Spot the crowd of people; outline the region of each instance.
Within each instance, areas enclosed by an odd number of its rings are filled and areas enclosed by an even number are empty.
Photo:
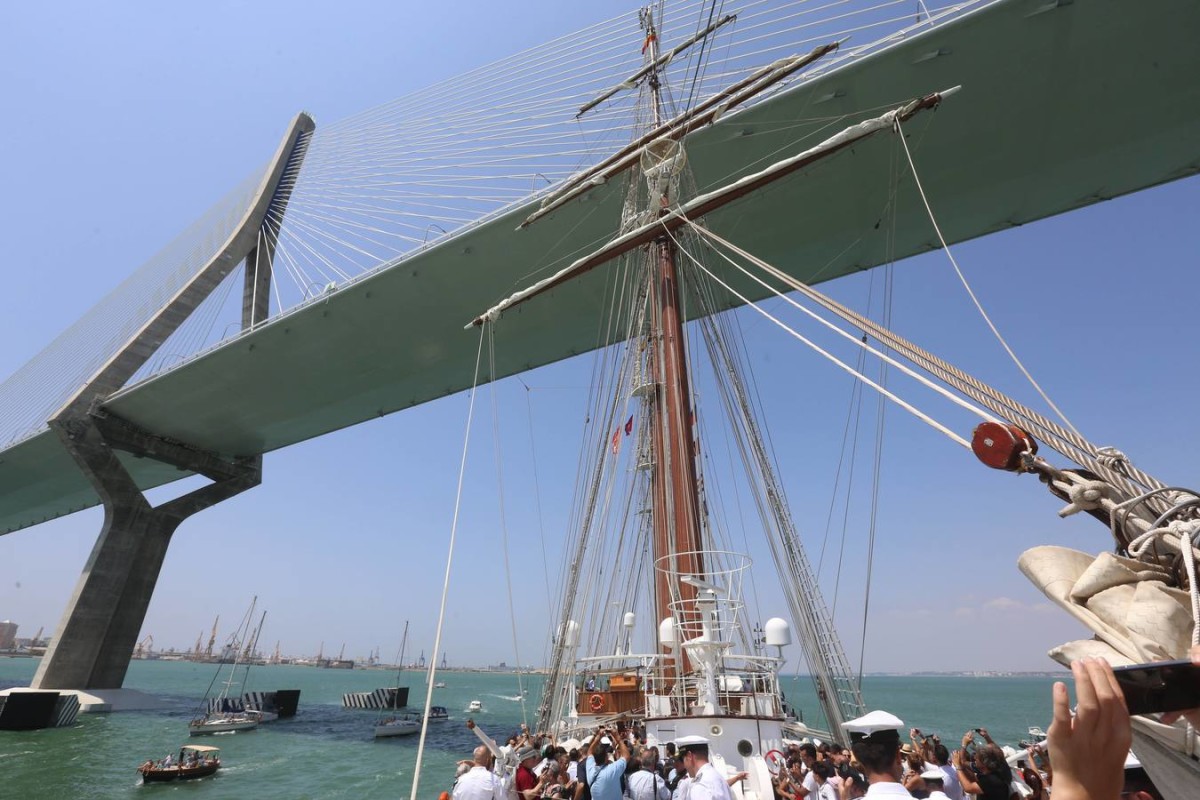
[[[945,800],[1049,800],[1052,791],[1055,800],[1120,800],[1125,782],[1124,768],[1132,737],[1129,715],[1111,667],[1101,659],[1086,659],[1072,665],[1078,706],[1072,714],[1065,684],[1054,684],[1053,717],[1046,743],[1006,753],[982,727],[967,731],[952,750],[939,739],[912,728],[903,736],[903,722],[887,712],[875,711],[845,724],[849,748],[832,742],[797,742],[766,756],[775,800],[881,800],[885,797]],[[709,761],[709,741],[697,736],[682,737],[659,747],[647,741],[641,725],[618,723],[600,728],[570,750],[524,729],[501,747],[477,731],[482,741],[471,760],[461,762],[452,800],[734,800],[730,788],[749,778],[745,771],[721,775]],[[1158,800],[1152,789],[1129,795],[1136,800]],[[1200,710],[1188,713],[1193,724],[1200,725]],[[1200,665],[1200,647],[1191,656]]]

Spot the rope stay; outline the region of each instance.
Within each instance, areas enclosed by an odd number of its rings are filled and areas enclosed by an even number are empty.
[[[474,381],[469,395],[467,416],[452,520],[448,546],[443,588],[440,600],[431,667],[428,674],[423,717],[413,776],[410,800],[417,800],[422,761],[430,719],[430,713],[437,672],[437,654],[440,650],[453,562],[472,425],[476,392],[478,384],[485,334],[481,331],[474,372]]]
[[[767,274],[869,335],[940,381],[965,395],[1000,418],[1007,419],[1020,426],[1054,449],[1133,494],[1142,491],[1137,487],[1156,488],[1162,485],[1158,480],[1136,468],[1123,459],[1114,460],[1111,454],[1082,438],[974,377],[841,304],[702,226],[696,226],[698,233],[761,269]]]
[[[505,507],[498,400],[494,326],[487,327],[487,342],[489,369],[489,392],[491,403],[493,430],[493,451],[496,473],[499,522],[501,530],[501,543],[508,605],[514,655],[517,671],[518,693],[520,700],[523,723],[528,724],[524,681],[518,636],[512,585],[512,578],[509,554],[509,540]]]
[[[918,419],[966,449],[970,449],[970,443],[962,436],[918,409],[878,383],[798,332],[777,317],[751,301],[706,267],[693,255],[685,250],[681,250],[705,275],[735,297],[812,350],[910,413]],[[872,350],[877,355],[884,359],[883,353]]]
[[[942,248],[973,304],[997,340],[1014,363],[1045,402],[1059,417],[1070,431],[1078,437],[1083,438],[1076,428],[1048,395],[1032,375],[1001,333],[982,305],[958,264],[952,253],[933,212],[916,168],[903,131],[901,122],[898,118],[895,122],[896,132],[904,150],[917,189]]]
[[[698,324],[702,333],[728,429],[733,433],[747,481],[790,614],[801,632],[799,639],[830,730],[838,730],[841,722],[861,715],[865,710],[859,682],[854,678],[840,640],[835,631],[832,614],[822,596],[815,573],[803,547],[793,519],[775,460],[769,450],[759,422],[762,413],[752,400],[745,382],[753,373],[745,359],[729,346],[734,337],[722,325],[725,316],[717,313],[719,306],[710,290],[713,282],[693,280],[687,282],[701,300]],[[690,269],[704,268],[683,243],[676,241],[678,252],[686,254]]]

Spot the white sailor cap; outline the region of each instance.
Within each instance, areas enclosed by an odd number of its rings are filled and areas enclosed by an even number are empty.
[[[856,719],[847,721],[842,725],[850,735],[851,743],[862,741],[868,741],[876,743],[899,742],[899,732],[904,723],[894,715],[884,711],[876,710]]]
[[[945,779],[945,773],[940,769],[936,768],[927,769],[919,775],[924,780],[937,780],[941,781]]]
[[[689,751],[707,753],[709,745],[709,740],[703,736],[695,735],[690,735],[675,739],[676,751],[681,755]]]

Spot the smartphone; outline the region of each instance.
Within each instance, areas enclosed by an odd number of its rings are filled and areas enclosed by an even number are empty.
[[[1124,695],[1129,713],[1133,715],[1161,712],[1186,710],[1200,707],[1200,667],[1187,660],[1178,660],[1134,665],[1114,668],[1113,672]]]

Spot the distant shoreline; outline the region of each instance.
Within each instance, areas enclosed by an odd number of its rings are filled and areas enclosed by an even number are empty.
[[[1023,671],[984,670],[950,671],[882,671],[865,673],[864,677],[947,678],[1060,678],[1070,673],[1067,668],[1063,667],[1057,670]],[[437,673],[476,673],[499,674],[544,675],[548,672],[545,668],[532,668],[519,671],[511,668],[503,669],[491,667],[438,667]],[[354,669],[361,671],[393,671],[397,669],[396,665],[383,664],[368,666],[356,664]],[[40,654],[0,652],[0,658],[42,658]],[[427,668],[412,666],[405,666],[402,671],[411,672],[428,672]],[[293,662],[280,664],[276,666],[317,666],[314,664],[297,664]],[[149,660],[192,660],[160,656]],[[804,678],[812,678],[810,674],[798,673],[793,677]],[[209,663],[199,661],[194,663]]]

